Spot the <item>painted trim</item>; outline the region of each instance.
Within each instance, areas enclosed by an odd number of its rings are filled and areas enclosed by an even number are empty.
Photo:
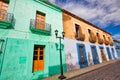
[[[96,64],[100,64],[99,54],[98,53],[97,49],[95,45],[90,45],[90,49],[92,54],[93,63]],[[96,56],[97,57],[97,61],[94,61],[94,56],[92,51],[92,47],[94,47]]]
[[[0,28],[5,29],[12,28],[12,23],[11,23],[4,21],[0,20]]]
[[[78,62],[80,66],[80,68],[83,68],[88,67],[88,63],[86,51],[85,46],[85,44],[82,44],[76,43],[78,56],[78,60],[79,62]],[[81,49],[84,49],[84,54],[83,52],[85,63],[85,65],[80,64],[80,54],[79,46],[80,46],[84,47]]]
[[[112,53],[113,57],[113,59],[117,59],[115,57],[115,52],[114,48],[111,48]]]
[[[110,48],[108,47],[106,47],[106,49],[108,56],[109,59],[112,59],[112,54],[111,56]]]

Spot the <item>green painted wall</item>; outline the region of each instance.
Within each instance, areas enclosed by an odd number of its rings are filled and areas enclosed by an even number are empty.
[[[0,71],[0,80],[26,80],[37,79],[45,77],[56,74],[60,72],[60,68],[59,64],[60,64],[59,54],[59,50],[56,49],[56,43],[59,44],[59,42],[56,38],[54,34],[54,32],[57,28],[59,30],[59,34],[60,33],[63,31],[62,16],[62,10],[54,6],[46,4],[38,0],[10,0],[10,2],[8,10],[9,13],[14,13],[15,23],[14,29],[1,29],[0,27],[0,39],[4,39],[5,40],[3,48],[3,52],[0,55]],[[29,30],[30,24],[30,19],[35,19],[36,13],[37,10],[46,14],[46,23],[52,24],[51,25],[51,35],[49,36],[42,35],[33,33]],[[35,44],[40,45],[45,45],[45,65],[45,69],[41,71],[32,72],[33,58],[33,52],[34,46]],[[62,50],[62,54],[63,60],[64,71],[66,71],[66,62],[64,50]],[[63,42],[62,40],[62,44],[64,44]]]

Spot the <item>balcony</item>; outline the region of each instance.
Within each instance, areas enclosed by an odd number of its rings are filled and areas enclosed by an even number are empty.
[[[5,11],[1,11],[0,9],[0,28],[4,29],[13,28],[14,20],[14,15],[11,13],[6,13]]]
[[[99,34],[98,35],[98,42],[99,44],[103,44],[103,38],[102,40]]]
[[[98,43],[101,44],[103,44],[103,38],[102,40],[99,36],[98,41]]]
[[[105,37],[104,42],[106,45],[109,45],[109,41],[108,40],[107,41]]]
[[[110,39],[109,45],[110,43],[110,46],[113,46],[114,44],[112,40],[113,39],[108,38]]]
[[[40,34],[43,35],[47,35],[47,36],[51,35],[51,25],[46,23],[41,22],[37,20],[31,19],[30,22],[30,30],[34,33]]]
[[[114,44],[111,40],[110,45],[111,46],[115,45]]]
[[[78,35],[76,32],[75,37],[77,40],[84,41],[85,39],[85,34],[83,34],[81,28],[80,28],[78,32]]]
[[[96,41],[96,37],[94,33],[92,31],[90,34],[89,40],[91,43],[95,43]]]
[[[77,36],[77,34],[75,34],[75,38],[78,40],[84,41],[85,39],[85,34],[80,34],[80,36]]]

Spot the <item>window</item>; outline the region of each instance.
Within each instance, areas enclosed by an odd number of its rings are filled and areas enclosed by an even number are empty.
[[[103,35],[104,40],[105,39],[105,35]]]
[[[88,31],[89,34],[88,34],[90,38],[91,30],[89,28]]]
[[[97,37],[99,37],[99,33],[96,33]]]
[[[91,30],[89,28],[88,31],[89,35],[91,32]]]
[[[79,37],[79,26],[80,25],[76,24],[75,25],[76,37]]]
[[[41,13],[37,11],[36,16],[36,28],[41,29],[43,29],[44,31],[45,27],[45,14],[43,13]]]
[[[34,48],[33,62],[33,71],[42,70],[44,69],[44,46],[35,45]]]
[[[8,6],[9,4],[5,2],[3,1],[4,0],[0,1],[0,20],[5,20],[6,19],[6,15],[8,8]]]

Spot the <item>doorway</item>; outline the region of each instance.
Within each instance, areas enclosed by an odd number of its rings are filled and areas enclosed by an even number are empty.
[[[112,59],[109,47],[105,48],[107,49],[107,51],[109,59]]]
[[[102,57],[102,62],[106,62],[107,60],[104,50],[103,46],[101,49],[100,47],[101,59]]]
[[[80,66],[80,68],[84,68],[88,66],[87,58],[86,53],[85,46],[83,44],[79,44],[77,45],[78,53],[78,59]]]
[[[96,48],[96,46],[91,46],[92,53],[93,63],[95,64],[99,64],[100,62],[99,61],[98,54]]]
[[[44,70],[44,46],[35,45],[34,47],[33,60],[33,72],[36,71],[40,70]]]

